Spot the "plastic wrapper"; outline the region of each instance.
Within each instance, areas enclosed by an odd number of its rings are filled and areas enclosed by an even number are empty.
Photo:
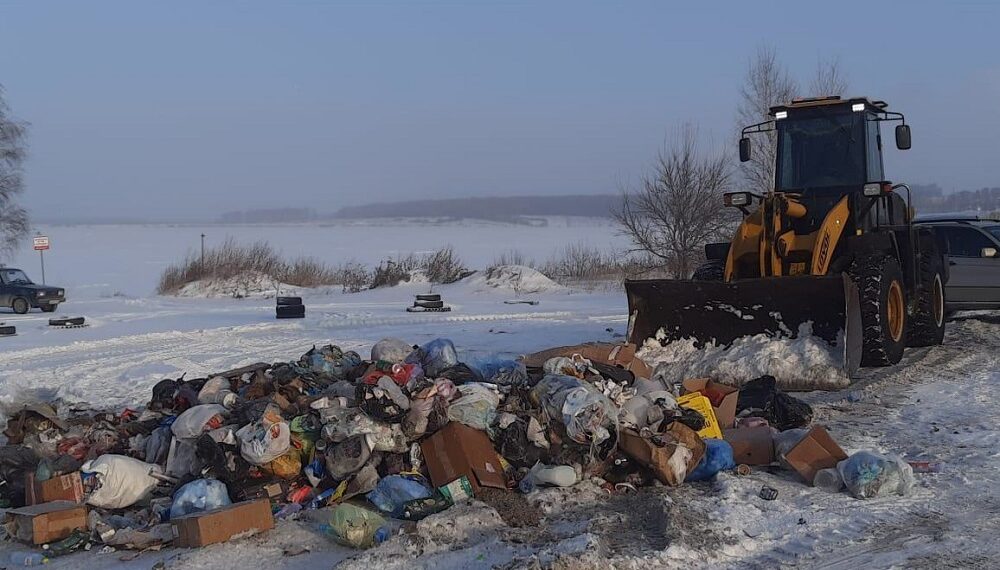
[[[386,521],[382,516],[374,512],[349,503],[344,503],[337,506],[332,512],[330,524],[322,528],[339,543],[351,547],[361,549],[369,548],[385,540],[388,536],[388,531],[385,527]]]
[[[254,465],[264,465],[276,459],[287,452],[290,447],[290,429],[287,423],[280,421],[280,416],[266,413],[261,420],[252,422],[239,429],[235,434],[240,443],[240,453],[246,461]]]
[[[227,411],[224,406],[216,404],[195,405],[181,413],[171,425],[171,430],[174,436],[181,439],[196,439],[203,433],[221,427],[224,423],[224,415]]]
[[[894,495],[906,495],[915,483],[912,467],[899,456],[894,454],[884,455],[869,451],[861,451],[852,455],[847,459],[839,462],[837,468],[849,492],[856,498],[863,499]]]
[[[84,463],[81,469],[86,482],[85,487],[92,486],[93,490],[87,495],[86,503],[94,507],[112,509],[126,508],[150,496],[160,481],[154,475],[162,475],[162,469],[158,466],[125,456],[108,454]]]
[[[487,431],[495,416],[500,400],[499,394],[489,385],[478,383],[468,383],[459,387],[459,397],[449,404],[447,413],[449,420],[459,422],[479,430]]]
[[[427,378],[436,378],[439,373],[459,363],[454,343],[447,339],[439,338],[433,340],[413,351],[407,358],[406,362],[417,362],[421,365]]]
[[[221,481],[213,479],[197,479],[182,486],[174,493],[174,499],[169,512],[170,519],[192,513],[205,511],[229,505],[231,502],[226,485]]]
[[[347,379],[348,373],[361,364],[362,359],[356,352],[350,351],[345,352],[335,345],[328,345],[318,348],[314,347],[300,358],[300,364],[309,368],[313,373],[322,374],[337,379]]]
[[[714,478],[718,472],[735,468],[736,466],[734,459],[732,446],[727,442],[723,440],[710,438],[704,440],[706,447],[705,453],[701,461],[693,471],[687,475],[685,481],[705,481]]]
[[[618,411],[609,399],[591,386],[574,377],[556,374],[548,374],[531,390],[532,398],[541,405],[549,417],[562,422],[570,439],[582,445],[599,445],[613,438],[617,441],[618,421]]]

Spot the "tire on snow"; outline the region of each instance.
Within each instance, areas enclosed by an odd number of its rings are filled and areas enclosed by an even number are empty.
[[[703,281],[723,281],[725,272],[725,261],[719,260],[711,260],[700,265],[694,272],[692,276],[692,280]]]
[[[918,277],[920,281],[920,290],[916,292],[916,298],[913,303],[914,311],[909,324],[908,345],[916,347],[939,345],[943,342],[945,330],[945,308],[944,289],[945,281],[943,261],[936,243],[932,236],[921,236],[920,241],[920,256],[918,264]]]
[[[894,365],[901,360],[906,343],[907,323],[906,296],[901,267],[894,257],[879,255],[873,256],[856,259],[852,265],[850,273],[859,289],[863,338],[861,365],[866,367]],[[890,319],[890,312],[894,314],[894,319]],[[896,300],[890,303],[890,296]],[[890,310],[892,304],[894,311]]]

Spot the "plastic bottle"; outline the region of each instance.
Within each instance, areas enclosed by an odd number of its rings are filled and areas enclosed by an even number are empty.
[[[577,475],[575,469],[570,466],[548,466],[539,462],[530,469],[528,473],[519,483],[519,488],[522,493],[529,493],[535,489],[538,485],[555,486],[565,487],[574,485],[577,481]]]
[[[844,488],[844,482],[839,472],[836,468],[827,468],[817,471],[813,483],[815,487],[831,493],[836,493]]]
[[[10,563],[14,566],[20,566],[24,567],[31,566],[37,566],[48,563],[49,560],[43,554],[29,551],[13,551],[9,557]]]

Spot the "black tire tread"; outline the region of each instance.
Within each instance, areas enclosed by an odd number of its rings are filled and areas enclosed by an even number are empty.
[[[441,301],[441,294],[419,294],[415,295],[416,301]]]
[[[920,248],[918,264],[918,276],[921,288],[916,294],[914,306],[914,313],[910,320],[910,329],[908,333],[908,346],[921,347],[939,345],[943,342],[945,330],[944,318],[940,326],[936,323],[933,313],[933,283],[936,276],[940,276],[943,288],[945,279],[943,262],[935,239],[931,236],[921,236],[918,242]]]
[[[723,281],[725,273],[725,261],[719,260],[711,260],[704,263],[697,268],[692,275],[692,280],[703,281]]]
[[[444,307],[444,302],[440,300],[434,301],[427,300],[429,301],[415,301],[414,306],[430,309],[435,309]]]
[[[889,366],[899,362],[906,344],[906,323],[904,323],[904,333],[899,342],[894,342],[884,328],[886,302],[883,293],[887,291],[889,286],[887,282],[894,277],[902,283],[902,272],[898,262],[894,257],[883,255],[871,255],[856,259],[852,265],[850,273],[859,289],[863,338],[861,365],[867,367]],[[904,306],[906,300],[904,287]]]

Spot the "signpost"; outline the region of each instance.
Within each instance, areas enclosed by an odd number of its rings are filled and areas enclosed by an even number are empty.
[[[39,251],[41,264],[42,284],[45,285],[44,251],[50,249],[50,242],[48,237],[40,234],[33,237],[33,250]]]

